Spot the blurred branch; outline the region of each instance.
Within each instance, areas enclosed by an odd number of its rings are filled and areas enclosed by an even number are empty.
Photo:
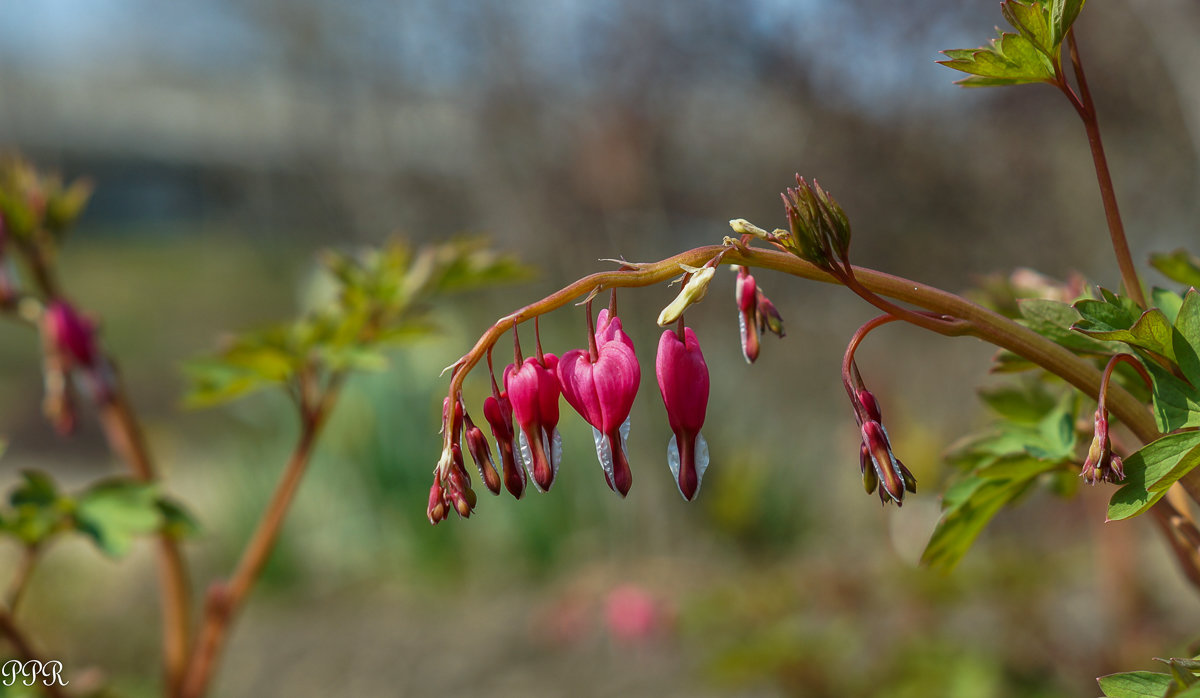
[[[40,555],[41,547],[34,545],[26,545],[22,550],[21,556],[16,570],[12,579],[4,602],[10,613],[15,613],[19,603],[28,584]]]
[[[162,606],[164,673],[169,692],[173,692],[182,674],[188,653],[190,624],[191,587],[186,563],[175,538],[167,532],[161,532],[158,539],[158,560]],[[124,461],[138,481],[153,482],[159,478],[144,438],[139,419],[128,400],[115,360],[110,356],[105,356],[113,375],[111,390],[102,398],[96,398],[100,423],[111,451]],[[61,290],[46,254],[35,244],[20,246],[42,299],[49,301],[60,297]],[[38,323],[27,310],[29,302],[14,302],[4,306],[4,311],[36,327]]]
[[[42,661],[30,642],[15,622],[9,609],[0,609],[0,634],[7,638],[20,659],[24,661]],[[60,686],[53,682],[47,682],[41,686],[46,694],[54,698],[64,698],[66,694],[62,691]]]
[[[199,698],[206,694],[233,621],[261,573],[274,547],[284,520],[305,473],[318,437],[337,399],[345,374],[335,372],[323,387],[317,386],[317,380],[311,370],[300,374],[297,392],[301,417],[301,431],[299,439],[268,505],[244,549],[239,562],[227,581],[213,583],[207,592],[204,614],[193,651],[180,687],[178,698]]]

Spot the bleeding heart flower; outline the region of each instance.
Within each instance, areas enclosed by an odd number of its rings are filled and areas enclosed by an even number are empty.
[[[496,440],[502,466],[502,473],[505,486],[515,499],[519,499],[523,496],[527,481],[527,476],[523,467],[517,465],[515,453],[516,449],[513,422],[512,408],[506,392],[499,391],[493,381],[493,395],[486,398],[484,402],[484,415]]]
[[[631,487],[632,476],[626,455],[626,442],[629,430],[629,414],[640,383],[640,369],[631,339],[622,331],[619,318],[609,315],[606,308],[600,313],[598,330],[589,337],[590,349],[568,351],[561,358],[557,371],[564,399],[593,427],[596,450],[609,487],[624,497]]]
[[[562,452],[561,438],[556,427],[559,419],[559,399],[561,388],[556,372],[559,361],[557,355],[545,352],[540,363],[536,357],[528,357],[520,366],[511,363],[504,371],[504,384],[514,415],[521,430],[518,436],[521,458],[537,489],[544,492],[550,488],[560,465]]]
[[[675,330],[667,330],[661,336],[656,359],[656,371],[658,382],[667,412],[669,424],[674,434],[668,445],[668,462],[683,497],[690,501],[696,496],[709,461],[708,446],[700,432],[704,422],[709,392],[709,373],[697,340],[691,328],[684,328],[682,341]]]

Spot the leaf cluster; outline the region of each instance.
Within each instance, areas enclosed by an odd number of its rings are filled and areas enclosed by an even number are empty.
[[[922,556],[923,564],[948,572],[958,563],[986,526],[1003,507],[1012,503],[1039,481],[1048,481],[1061,493],[1069,493],[1078,485],[1073,470],[1077,440],[1075,422],[1080,402],[1074,393],[1049,387],[1043,380],[1031,378],[1021,383],[980,391],[981,397],[997,418],[988,431],[968,438],[952,449],[947,460],[962,470],[962,476],[943,494],[943,513]]]
[[[955,83],[966,87],[1012,85],[1043,82],[1055,83],[1061,73],[1061,45],[1083,6],[1085,0],[1033,0],[1027,3],[1016,0],[1005,0],[1001,5],[1003,16],[1016,33],[998,30],[998,37],[987,46],[975,49],[956,49],[941,51],[948,59],[937,62],[942,65],[971,75]]]
[[[189,537],[198,532],[199,527],[194,517],[178,502],[161,494],[156,484],[118,478],[102,480],[75,494],[65,494],[50,476],[38,471],[24,471],[21,482],[10,492],[7,508],[0,509],[0,534],[14,538],[26,547],[41,547],[61,533],[76,531],[88,538],[106,555],[116,557],[124,556],[137,536],[160,532],[179,538]]]
[[[529,271],[511,257],[495,254],[481,240],[460,240],[415,250],[396,239],[380,247],[353,254],[329,251],[322,255],[322,267],[314,284],[316,300],[298,319],[242,334],[229,340],[218,354],[190,361],[185,367],[191,385],[185,403],[194,407],[206,407],[229,401],[270,386],[281,386],[296,392],[305,381],[356,370],[377,371],[387,367],[383,349],[427,336],[436,330],[430,302],[442,295],[525,278]]]

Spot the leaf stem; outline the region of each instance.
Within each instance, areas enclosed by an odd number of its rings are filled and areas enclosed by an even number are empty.
[[[1112,245],[1118,264],[1126,293],[1143,308],[1148,307],[1131,254],[1120,213],[1113,183],[1107,162],[1095,107],[1088,85],[1072,27],[1065,35],[1073,70],[1079,90],[1078,95],[1072,90],[1063,73],[1059,71],[1057,85],[1074,106],[1085,127],[1091,151]]]

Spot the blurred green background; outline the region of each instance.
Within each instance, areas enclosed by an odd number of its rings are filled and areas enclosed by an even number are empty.
[[[720,239],[735,216],[769,227],[784,224],[778,194],[798,171],[832,190],[852,218],[857,262],[959,291],[986,275],[1026,264],[1058,278],[1077,270],[1109,288],[1118,284],[1083,131],[1069,105],[1050,87],[962,91],[935,61],[939,49],[979,46],[1001,20],[995,2],[738,0],[645,3],[638,0],[263,0],[179,5],[138,0],[49,1],[0,5],[0,143],[68,176],[94,177],[97,194],[60,259],[69,295],[102,321],[173,493],[192,504],[206,531],[188,546],[201,588],[231,567],[280,471],[297,429],[284,401],[259,396],[213,412],[181,411],[181,361],[212,348],[223,331],[251,328],[294,313],[321,247],[354,248],[396,233],[417,241],[481,232],[540,270],[533,282],[461,297],[441,310],[442,337],[393,354],[391,371],[351,382],[262,582],[233,634],[215,696],[547,695],[1095,696],[1094,676],[1194,651],[1200,606],[1145,522],[1103,525],[1104,487],[1065,502],[1039,493],[1000,517],[954,574],[942,577],[914,564],[937,517],[944,447],[983,419],[973,388],[988,381],[988,346],[889,325],[859,352],[863,373],[885,409],[897,451],[921,481],[921,493],[897,511],[860,492],[855,426],[837,374],[846,339],[874,311],[843,290],[761,273],[759,282],[783,313],[789,336],[767,340],[757,365],[744,364],[738,344],[731,274],[690,314],[713,375],[706,433],[713,461],[698,502],[682,502],[665,467],[666,424],[652,374],[656,314],[674,293],[665,286],[622,294],[622,315],[645,369],[630,442],[635,488],[624,501],[605,488],[586,426],[572,414],[564,418],[565,464],[552,494],[482,499],[475,518],[430,527],[423,516],[445,382],[437,376],[497,317],[604,265],[598,258],[649,260]],[[1194,242],[1200,189],[1200,10],[1186,0],[1089,4],[1077,26],[1135,256]],[[156,590],[149,542],[118,565],[74,540],[54,546],[37,573],[20,618],[80,684],[104,674],[122,695],[154,695],[158,673]],[[119,471],[92,419],[64,441],[41,419],[36,337],[12,323],[0,335],[0,432],[11,444],[0,465],[5,490],[24,468],[44,468],[77,485]],[[546,348],[561,352],[584,342],[582,313],[563,309],[542,323]],[[487,385],[472,379],[466,396],[477,411]],[[0,572],[11,570],[16,550],[1,549]]]

